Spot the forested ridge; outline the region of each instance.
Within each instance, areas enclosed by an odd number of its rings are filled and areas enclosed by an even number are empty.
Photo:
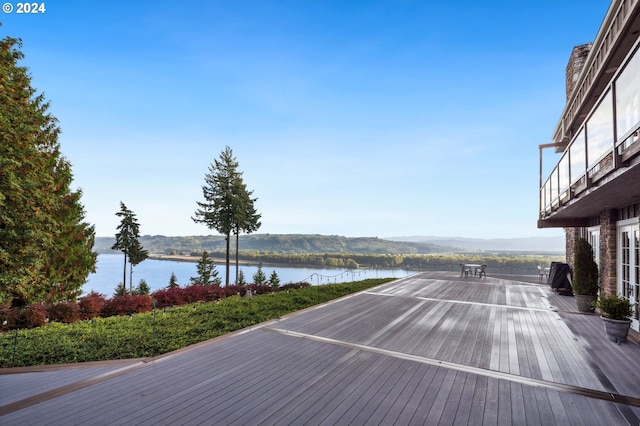
[[[264,263],[297,267],[301,266],[355,269],[360,268],[402,269],[411,270],[457,270],[459,263],[474,263],[487,264],[493,273],[536,274],[538,265],[547,265],[552,261],[563,261],[564,257],[558,253],[538,252],[462,252],[452,248],[423,243],[390,241],[373,237],[353,238],[337,236],[286,234],[241,235],[239,259],[253,264]],[[151,255],[189,256],[196,262],[204,249],[214,257],[223,259],[225,251],[224,236],[188,236],[182,237],[144,236],[139,239]],[[95,249],[100,253],[113,253],[110,249],[114,239],[102,237],[96,239]]]
[[[344,253],[369,254],[422,254],[450,252],[454,249],[426,243],[390,241],[374,237],[362,237],[356,238],[310,234],[254,234],[240,236],[240,252],[248,251],[285,254],[289,253],[308,254]],[[212,235],[206,236],[182,236],[170,237],[157,235],[153,236],[145,235],[140,238],[140,243],[152,254],[181,255],[188,255],[206,250],[212,253],[224,251],[225,247],[225,241],[223,236]],[[95,244],[95,250],[99,253],[112,253],[111,247],[115,240],[110,237],[97,237]]]

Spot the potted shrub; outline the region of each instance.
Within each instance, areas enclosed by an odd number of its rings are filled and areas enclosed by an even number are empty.
[[[602,313],[601,317],[604,322],[605,333],[608,339],[617,342],[626,342],[631,322],[629,318],[632,313],[630,303],[628,299],[615,295],[613,296],[600,297],[594,304]]]
[[[573,272],[573,280],[572,285],[578,310],[580,312],[594,312],[594,307],[593,303],[597,298],[599,288],[598,283],[598,267],[593,258],[593,249],[589,242],[584,238],[580,238],[577,243],[574,259]]]

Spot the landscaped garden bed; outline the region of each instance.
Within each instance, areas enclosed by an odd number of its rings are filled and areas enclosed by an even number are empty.
[[[146,357],[155,356],[266,321],[318,304],[379,285],[392,280],[393,279],[372,279],[349,283],[312,286],[262,294],[252,297],[231,296],[211,301],[190,302],[179,306],[166,307],[153,306],[153,299],[146,295],[150,308],[147,312],[126,314],[127,310],[121,310],[119,315],[105,317],[95,316],[87,318],[67,324],[50,320],[46,325],[28,329],[14,329],[0,334],[0,368]],[[139,307],[140,303],[120,300],[115,305],[134,305]],[[56,308],[67,313],[68,309]],[[142,298],[146,296],[124,296]],[[33,313],[38,316],[45,313]]]

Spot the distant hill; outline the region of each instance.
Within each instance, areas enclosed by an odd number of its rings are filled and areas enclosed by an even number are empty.
[[[339,236],[314,235],[309,234],[254,234],[240,236],[240,251],[248,250],[277,253],[307,253],[324,254],[347,253],[370,254],[413,254],[446,253],[452,252],[452,247],[440,247],[433,243],[406,241],[395,241],[373,237],[351,238]],[[152,254],[188,254],[205,250],[212,252],[225,252],[225,242],[223,236],[186,236],[174,237],[145,235],[140,238],[141,245]],[[111,248],[115,241],[114,237],[97,237],[94,248],[99,253],[112,253]],[[231,247],[235,247],[234,239]]]
[[[515,251],[538,252],[565,252],[565,236],[541,237],[515,238],[501,239],[479,239],[456,237],[411,236],[413,237],[397,237],[387,238],[391,241],[422,243],[433,244],[440,247],[447,247],[458,250],[467,251]]]

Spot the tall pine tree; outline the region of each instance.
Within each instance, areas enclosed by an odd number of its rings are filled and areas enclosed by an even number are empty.
[[[204,202],[197,202],[198,207],[192,220],[197,223],[203,223],[210,229],[214,229],[225,236],[226,248],[226,264],[225,285],[229,286],[230,244],[230,237],[235,227],[237,204],[234,193],[234,185],[238,176],[238,162],[234,157],[231,148],[227,146],[218,159],[214,159],[214,163],[209,166],[209,171],[205,175],[205,185],[202,187]]]
[[[241,232],[250,234],[258,230],[261,225],[260,219],[261,215],[257,213],[255,206],[256,198],[251,198],[253,191],[248,191],[245,183],[242,178],[242,173],[239,173],[234,183],[233,189],[236,199],[237,204],[234,228],[234,232],[236,241],[235,254],[236,284],[238,280],[239,270],[239,236]]]
[[[57,119],[48,112],[49,104],[31,85],[31,78],[26,67],[17,64],[23,57],[20,40],[8,37],[0,40],[0,304],[10,303],[15,306],[22,306],[28,303],[74,299],[78,294],[88,275],[95,270],[97,255],[93,252],[94,228],[85,222],[84,207],[80,204],[81,191],[70,189],[73,178],[70,163],[61,155],[58,137],[60,132]]]
[[[238,163],[230,147],[227,146],[218,159],[214,159],[214,163],[209,166],[209,171],[205,175],[205,184],[202,188],[204,198],[204,202],[197,202],[198,207],[192,219],[197,223],[204,223],[208,228],[213,229],[225,236],[226,248],[226,264],[225,285],[229,285],[230,251],[230,239],[232,232],[236,237],[236,281],[238,281],[237,256],[238,248],[238,236],[240,232],[252,232],[258,229],[260,225],[259,219],[261,215],[257,213],[254,204],[257,199],[251,197],[253,191],[248,191],[242,179],[242,173],[238,169]]]
[[[134,212],[127,208],[122,201],[120,202],[121,210],[115,214],[122,219],[117,228],[116,240],[111,249],[122,251],[124,255],[123,278],[123,283],[126,290],[126,272],[127,260],[132,266],[136,265],[148,257],[148,253],[142,246],[139,241],[140,234],[138,221]],[[132,291],[132,285],[130,281],[130,291]]]

